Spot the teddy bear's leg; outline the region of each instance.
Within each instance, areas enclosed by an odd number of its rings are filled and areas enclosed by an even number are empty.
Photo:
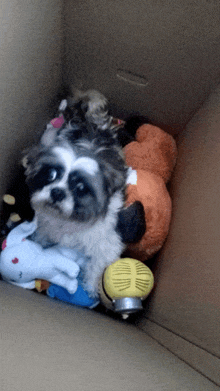
[[[142,204],[140,201],[136,201],[128,207],[123,209],[119,212],[118,217],[117,230],[120,235],[123,242],[127,244],[134,243],[138,242],[144,234],[146,230],[145,212]]]

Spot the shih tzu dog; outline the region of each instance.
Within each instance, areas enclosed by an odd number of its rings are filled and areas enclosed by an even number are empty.
[[[121,148],[117,140],[116,134],[106,107],[106,99],[96,91],[89,91],[85,93],[77,93],[74,98],[62,101],[59,109],[63,119],[61,127],[55,129],[50,122],[39,143],[26,151],[23,159],[30,195],[31,204],[38,222],[38,227],[32,239],[45,247],[56,244],[75,248],[84,254],[87,260],[85,264],[79,265],[82,271],[84,287],[92,297],[98,296],[98,282],[105,268],[119,258],[125,247],[127,242],[137,240],[143,233],[143,227],[139,225],[140,204],[128,212],[124,206],[126,182],[128,170],[121,152]],[[129,225],[132,220],[132,234]]]

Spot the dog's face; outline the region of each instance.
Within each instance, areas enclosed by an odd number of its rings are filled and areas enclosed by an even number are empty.
[[[98,163],[93,158],[86,156],[77,156],[76,152],[70,148],[57,146],[49,150],[37,163],[38,169],[35,175],[28,176],[27,182],[29,186],[31,194],[31,203],[34,210],[40,209],[67,219],[83,221],[87,221],[105,213],[108,198],[105,192],[105,182]]]
[[[127,169],[117,149],[110,146],[105,146],[102,139],[101,145],[93,139],[92,141],[79,137],[79,128],[77,132],[77,140],[65,130],[62,135],[57,137],[48,145],[48,141],[45,146],[41,143],[30,150],[26,157],[26,167],[27,183],[30,189],[31,203],[34,210],[42,213],[46,213],[55,217],[70,221],[86,222],[92,222],[107,213],[109,203],[113,194],[117,191],[124,191],[125,186]]]

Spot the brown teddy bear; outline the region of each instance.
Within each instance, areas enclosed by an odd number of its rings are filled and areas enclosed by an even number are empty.
[[[146,230],[141,239],[136,243],[129,244],[129,255],[141,261],[145,261],[153,256],[156,252],[160,250],[167,236],[170,224],[172,207],[171,200],[166,185],[170,178],[176,162],[177,154],[177,149],[175,141],[172,136],[159,128],[150,124],[144,124],[138,128],[135,136],[135,140],[130,142],[124,147],[124,151],[127,164],[132,168],[128,179],[127,194],[127,205],[132,205],[135,201],[140,201],[144,208],[146,226]]]

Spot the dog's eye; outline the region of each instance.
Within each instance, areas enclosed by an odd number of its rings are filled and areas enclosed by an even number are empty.
[[[83,182],[78,182],[80,183],[77,183],[76,187],[77,191],[82,192],[85,190],[85,186]]]
[[[58,174],[56,169],[52,168],[50,168],[49,170],[48,168],[47,178],[49,182],[53,182],[57,177],[57,173]]]
[[[64,172],[64,168],[60,165],[43,164],[40,170],[32,177],[28,178],[28,183],[31,193],[39,189],[41,189],[45,186],[50,184],[62,178]]]
[[[87,186],[82,182],[78,182],[76,185],[76,190],[79,195],[83,195],[89,192],[89,190]]]
[[[89,193],[91,193],[91,188],[87,182],[88,181],[79,174],[80,173],[75,172],[70,174],[68,181],[69,188],[76,196],[81,197],[82,197],[88,194]]]

